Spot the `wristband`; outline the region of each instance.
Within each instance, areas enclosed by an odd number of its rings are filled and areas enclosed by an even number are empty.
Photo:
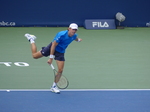
[[[50,55],[49,58],[54,58],[54,55]]]

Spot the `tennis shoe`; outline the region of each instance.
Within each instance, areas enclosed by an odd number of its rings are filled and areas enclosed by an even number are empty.
[[[26,33],[25,36],[28,40],[30,43],[31,38],[33,41],[36,39],[36,36]]]
[[[58,86],[55,86],[51,88],[51,91],[58,94],[60,93],[60,90],[56,87]]]

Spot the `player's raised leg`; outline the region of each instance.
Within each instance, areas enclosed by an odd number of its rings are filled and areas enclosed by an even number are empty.
[[[36,59],[43,57],[43,56],[39,50],[37,53],[37,48],[35,42],[36,36],[32,35],[27,33],[26,35],[25,33],[25,36],[31,44],[31,48],[32,56],[35,60]]]

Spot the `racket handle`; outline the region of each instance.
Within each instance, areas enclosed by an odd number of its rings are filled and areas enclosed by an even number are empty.
[[[54,70],[55,69],[53,65],[51,63],[51,68]]]

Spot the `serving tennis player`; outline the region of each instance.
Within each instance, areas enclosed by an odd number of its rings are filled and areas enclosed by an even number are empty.
[[[82,41],[82,39],[77,37],[77,34],[76,33],[78,29],[78,25],[75,23],[71,23],[69,26],[69,28],[67,30],[58,32],[52,41],[49,45],[46,46],[48,47],[42,47],[42,50],[38,51],[37,52],[37,48],[35,42],[36,36],[26,33],[28,34],[25,34],[25,36],[29,41],[31,44],[31,48],[32,56],[35,60],[36,59],[40,58],[44,56],[46,57],[49,56],[49,58],[47,62],[48,64],[52,64],[54,58],[56,60],[58,71],[55,78],[54,77],[54,82],[51,88],[51,91],[56,93],[60,93],[60,91],[57,86],[57,82],[58,82],[60,78],[64,68],[65,58],[64,56],[66,49],[71,42],[75,40],[75,41],[80,42]]]

